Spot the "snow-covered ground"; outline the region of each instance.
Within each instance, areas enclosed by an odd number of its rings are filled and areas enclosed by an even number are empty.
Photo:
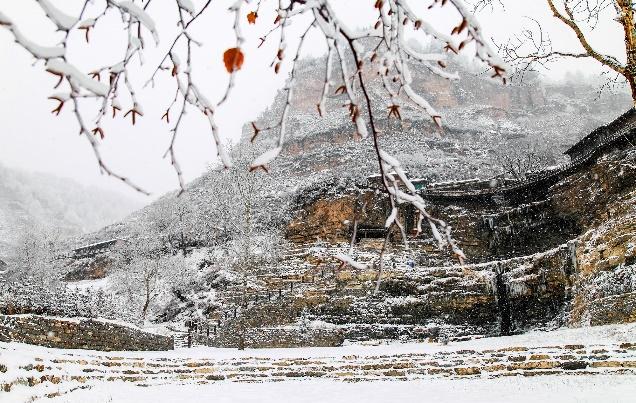
[[[593,376],[578,376],[510,377],[491,379],[459,379],[455,380],[440,378],[423,381],[403,382],[388,381],[349,383],[317,380],[268,383],[237,383],[229,382],[201,385],[165,385],[148,388],[139,387],[123,382],[99,385],[91,389],[77,391],[71,394],[44,400],[52,402],[87,403],[121,402],[150,403],[202,402],[225,403],[251,402],[256,403],[284,402],[305,403],[371,403],[375,402],[390,403],[460,403],[464,402],[485,403],[545,403],[549,402],[568,403],[619,403],[636,402],[636,376]]]
[[[11,383],[10,392],[0,390],[0,402],[44,401],[63,402],[275,402],[490,402],[636,402],[636,323],[541,332],[537,331],[515,336],[482,339],[448,344],[383,342],[344,345],[336,348],[325,348],[237,350],[199,347],[165,352],[110,352],[52,349],[15,343],[0,343],[0,385]],[[567,369],[565,363],[588,362],[585,368]],[[462,373],[456,370],[469,370],[474,367],[481,369],[475,373]],[[546,364],[530,368],[523,365]]]

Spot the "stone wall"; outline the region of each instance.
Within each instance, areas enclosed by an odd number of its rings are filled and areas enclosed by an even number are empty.
[[[628,335],[609,337],[605,335],[591,344],[560,344],[559,333],[547,333],[544,342],[536,346],[519,343],[513,339],[503,340],[501,346],[488,349],[482,344],[455,345],[444,349],[406,346],[391,350],[375,347],[365,347],[367,353],[353,354],[335,349],[309,353],[287,354],[281,357],[252,353],[250,359],[241,354],[223,357],[213,352],[204,355],[171,357],[151,356],[140,360],[136,354],[120,353],[116,356],[95,352],[74,356],[62,351],[53,351],[43,355],[22,349],[22,359],[2,362],[7,372],[0,379],[0,395],[6,400],[17,401],[28,392],[31,401],[64,400],[64,394],[77,388],[90,388],[97,383],[106,387],[117,388],[122,382],[140,387],[155,387],[173,383],[190,387],[197,385],[225,382],[256,383],[319,379],[331,382],[411,381],[426,382],[443,377],[449,380],[464,377],[485,380],[512,376],[518,378],[540,376],[543,383],[546,375],[584,376],[584,382],[592,382],[597,388],[611,376],[630,377],[630,382],[636,374],[636,343],[609,340],[626,338],[632,340]],[[626,387],[619,401],[628,401]],[[292,396],[281,396],[283,401],[294,400]],[[610,399],[598,401],[617,401]]]
[[[368,294],[374,287],[377,274],[374,270],[358,273],[341,285],[321,303],[306,305],[315,319],[340,325],[347,333],[347,338],[364,339],[367,332],[370,338],[426,338],[436,336],[431,333],[437,326],[452,327],[452,335],[485,334],[493,335],[516,333],[560,321],[571,298],[572,278],[574,272],[573,249],[571,245],[565,244],[557,248],[538,254],[499,261],[461,266],[437,267],[424,267],[411,270],[389,270],[383,274],[383,279],[376,297]],[[354,295],[354,289],[360,289],[360,295]]]
[[[579,237],[576,250],[577,262],[577,270],[573,293],[573,303],[570,321],[572,325],[591,325],[632,322],[636,320],[635,306],[636,280],[636,148],[626,151],[613,153],[602,158],[586,172],[581,172],[563,181],[555,192],[558,192],[559,204],[565,214],[569,214],[578,219],[584,231]]]
[[[135,351],[139,350],[154,351],[173,350],[173,338],[146,332],[138,328],[94,319],[68,319],[30,315],[0,315],[0,341],[7,342],[18,342],[55,348],[82,349],[105,351]]]
[[[329,347],[340,346],[344,340],[343,332],[337,326],[317,327],[310,324],[302,327],[299,322],[299,314],[307,304],[285,295],[274,302],[263,302],[240,310],[236,318],[230,317],[224,324],[208,334],[192,334],[194,344],[206,345],[215,347],[246,348],[284,348],[307,347]]]
[[[267,327],[248,327],[240,323],[233,323],[226,327],[216,335],[207,336],[198,334],[194,335],[193,344],[224,348],[288,348],[311,347],[337,347],[343,344],[345,337],[344,331],[336,327],[318,328],[311,327],[303,328],[294,325]]]
[[[280,327],[276,328],[255,328],[247,329],[245,336],[245,348],[277,348],[310,347],[337,347],[342,345],[344,341],[344,336],[342,331],[338,329],[303,329],[296,327]]]

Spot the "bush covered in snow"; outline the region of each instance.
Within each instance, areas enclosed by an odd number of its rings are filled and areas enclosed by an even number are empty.
[[[91,288],[70,288],[63,284],[45,285],[35,279],[27,279],[20,282],[0,283],[0,314],[37,314],[50,316],[100,318],[115,320],[123,320],[130,323],[138,323],[138,318],[127,305],[117,298],[101,289],[95,290]]]

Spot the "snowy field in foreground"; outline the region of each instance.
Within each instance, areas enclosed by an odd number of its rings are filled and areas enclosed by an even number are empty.
[[[10,393],[0,392],[0,402],[42,401],[79,403],[104,402],[158,403],[163,402],[300,402],[341,402],[345,403],[368,402],[455,402],[521,403],[530,402],[604,402],[636,403],[636,375],[617,374],[611,375],[574,375],[502,376],[494,378],[437,378],[396,381],[387,380],[350,382],[327,379],[292,379],[279,382],[251,383],[225,381],[202,384],[194,382],[167,383],[163,382],[145,387],[122,381],[91,381],[86,384],[76,383],[74,387],[85,387],[57,397],[30,400],[33,390],[26,386],[15,386]],[[289,359],[321,359],[328,364],[347,356],[364,357],[375,362],[378,356],[400,357],[409,354],[496,349],[521,346],[530,347],[583,344],[588,347],[636,342],[636,323],[624,325],[615,325],[573,329],[561,329],[549,332],[535,331],[515,336],[490,338],[454,343],[445,346],[434,343],[380,343],[348,344],[342,347],[325,348],[237,350],[202,347],[163,352],[105,352],[53,349],[16,343],[0,343],[0,361],[8,364],[9,370],[0,374],[0,384],[20,376],[28,376],[27,371],[18,367],[38,362],[35,357],[48,361],[60,358],[91,361],[95,357],[123,357],[128,360],[141,358],[145,361],[182,363],[187,360],[233,360],[237,361]],[[59,385],[47,384],[46,391],[53,392],[60,386],[74,386],[66,382]],[[70,373],[72,367],[65,363],[59,371]]]
[[[122,382],[98,385],[89,390],[77,391],[69,395],[45,400],[52,402],[87,403],[123,402],[140,403],[166,403],[189,402],[237,403],[241,402],[268,403],[272,402],[281,403],[356,403],[391,402],[408,403],[459,403],[464,402],[487,403],[542,403],[546,402],[571,403],[625,403],[636,402],[636,379],[632,376],[546,376],[529,378],[521,377],[510,377],[494,379],[434,379],[425,381],[397,382],[392,381],[349,383],[316,380],[252,384],[226,382],[204,385],[168,385],[144,388]]]

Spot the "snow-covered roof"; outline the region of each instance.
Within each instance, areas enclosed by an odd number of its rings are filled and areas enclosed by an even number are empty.
[[[578,149],[586,147],[586,146],[602,133],[609,131],[615,132],[625,128],[623,126],[628,124],[630,120],[636,118],[636,108],[630,108],[629,110],[607,125],[601,126],[595,129],[572,146],[563,153],[569,155],[576,152]]]
[[[102,246],[106,246],[110,245],[119,241],[125,241],[124,239],[118,238],[114,238],[109,240],[103,241],[101,241],[83,246],[74,249],[74,251],[78,251],[86,249],[89,249]]]

